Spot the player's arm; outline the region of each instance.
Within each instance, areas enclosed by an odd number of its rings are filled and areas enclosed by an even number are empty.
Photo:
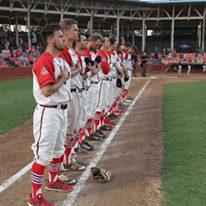
[[[61,78],[57,80],[54,84],[49,84],[45,86],[42,88],[41,89],[42,94],[46,97],[52,96],[51,95],[54,93],[59,90],[59,89],[65,82],[69,77],[68,69],[66,68],[65,67],[62,71],[61,76]]]
[[[80,64],[78,63],[74,66],[75,70],[71,71],[71,77],[73,77],[80,73],[82,70],[82,68]]]
[[[85,74],[87,78],[94,76],[98,73],[101,69],[99,65],[100,64],[95,64],[92,66],[89,62],[88,66],[89,72],[88,72]]]

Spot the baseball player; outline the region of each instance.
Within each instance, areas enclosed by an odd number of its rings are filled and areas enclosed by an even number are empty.
[[[125,54],[125,58],[123,64],[124,62],[124,67],[127,69],[128,77],[129,78],[128,81],[125,82],[125,88],[127,91],[128,94],[128,89],[130,85],[131,81],[132,73],[133,69],[131,55],[131,45],[129,44],[127,45],[126,43],[125,51],[126,49]]]
[[[67,109],[68,103],[71,99],[70,88],[70,67],[63,59],[59,58],[59,52],[64,48],[63,37],[59,24],[51,24],[45,26],[42,30],[41,35],[43,40],[47,47],[46,51],[41,55],[33,67],[33,92],[37,105],[34,112],[33,121],[33,131],[35,143],[31,146],[35,156],[31,171],[32,192],[30,195],[29,206],[52,206],[53,204],[49,203],[43,196],[41,191],[44,174],[46,166],[48,165],[49,179],[46,183],[46,189],[50,190],[65,191],[71,191],[72,187],[69,185],[58,180],[57,175],[62,156],[64,152],[64,140],[66,135],[67,119]]]
[[[83,83],[83,89],[84,87],[83,95],[84,99],[83,102],[87,103],[87,93],[91,85],[89,78],[89,77],[94,76],[100,71],[100,68],[96,68],[96,66],[95,65],[91,66],[92,62],[90,62],[88,57],[86,57],[84,53],[87,47],[87,39],[84,35],[80,35],[77,41],[76,40],[75,51],[81,56],[82,64],[82,73],[81,73],[84,80]],[[86,123],[87,119],[86,114],[86,104],[83,104],[83,109],[80,120],[81,122],[81,129],[82,127],[80,134],[80,148],[84,150],[85,149],[89,151],[95,150],[94,149],[94,147],[87,141],[86,136]]]
[[[93,135],[95,131],[94,118],[97,106],[98,91],[98,87],[100,82],[99,70],[95,75],[89,74],[88,73],[88,77],[90,81],[90,86],[87,92],[86,107],[86,120],[87,118],[86,127],[86,133],[87,137],[91,140],[101,140],[101,138],[95,135]],[[87,47],[84,51],[83,54],[87,59],[88,61],[98,68],[99,67],[98,65],[99,61],[96,57],[95,51],[101,46],[103,37],[99,34],[98,33],[94,33],[89,37]]]
[[[109,56],[106,51],[107,51],[110,45],[109,39],[108,38],[104,38],[103,43],[100,49],[97,54],[98,57],[101,57],[101,63],[100,61],[101,70],[99,73],[100,80],[100,84],[98,86],[98,91],[97,106],[95,116],[95,120],[94,120],[97,130],[99,130],[101,126],[101,128],[107,130],[111,130],[111,126],[112,126],[111,122],[105,121],[106,119],[107,111],[109,103],[110,86],[110,82],[111,78],[109,72],[110,74],[110,68],[109,64],[110,60]]]
[[[123,75],[121,65],[121,60],[118,55],[116,50],[118,45],[116,41],[116,37],[115,36],[111,36],[109,39],[110,43],[110,46],[107,52],[107,53],[110,57],[110,69],[111,67],[110,76],[111,76],[110,87],[109,103],[110,109],[109,107],[108,114],[110,118],[115,117],[114,113],[116,113],[118,109],[117,108],[117,98],[120,94],[120,89],[121,88],[117,87],[117,77],[119,78]]]
[[[70,170],[81,171],[86,169],[82,160],[79,160],[77,156],[74,156],[75,152],[74,150],[78,145],[79,138],[80,120],[80,116],[82,112],[83,104],[83,97],[82,93],[84,89],[83,88],[83,79],[80,73],[82,69],[81,64],[81,59],[78,55],[73,48],[73,44],[78,38],[79,34],[79,30],[76,21],[71,19],[63,19],[60,23],[64,38],[65,42],[65,46],[63,51],[61,53],[61,57],[65,59],[70,66],[72,71],[76,70],[76,68],[80,68],[79,72],[72,76],[71,83],[71,87],[72,101],[68,105],[68,125],[67,132],[66,147],[64,159],[63,170]]]

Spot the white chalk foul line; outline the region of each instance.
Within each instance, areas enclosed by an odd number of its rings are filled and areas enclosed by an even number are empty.
[[[32,162],[26,166],[17,173],[8,179],[3,182],[0,186],[0,193],[7,189],[9,187],[22,176],[31,169],[32,165],[33,162]]]
[[[149,83],[150,81],[150,79],[149,79],[142,88],[137,95],[134,100],[125,113],[124,113],[119,121],[112,131],[109,136],[102,145],[97,152],[95,156],[90,162],[86,169],[83,173],[79,179],[77,183],[74,187],[71,193],[69,193],[63,203],[63,206],[72,206],[72,205],[75,201],[80,191],[81,191],[85,184],[91,173],[90,171],[92,167],[95,167],[99,161],[106,150],[108,146],[118,131],[125,119],[127,117],[131,110],[133,106],[137,101],[140,97],[143,92]]]

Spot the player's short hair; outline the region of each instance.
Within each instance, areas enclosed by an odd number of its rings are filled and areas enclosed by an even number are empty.
[[[76,20],[67,18],[64,18],[60,23],[61,28],[62,30],[66,29],[70,29],[71,26],[75,24],[79,24],[78,23]]]
[[[138,50],[137,46],[133,45],[132,45],[131,49],[132,48],[136,53]]]
[[[57,23],[50,23],[52,24],[48,24],[43,27],[40,34],[41,34],[41,38],[43,43],[45,44],[43,45],[47,45],[47,41],[48,37],[49,37],[53,36],[55,31],[61,30],[61,28],[59,24]]]
[[[78,37],[79,38],[75,41],[80,42],[82,37],[87,37],[83,34],[79,34]]]
[[[115,35],[111,35],[109,38],[109,40],[112,45],[115,44],[115,43],[117,40]]]
[[[95,41],[99,40],[103,41],[103,38],[101,34],[97,33],[95,33],[91,34],[91,35],[88,39],[88,41]]]

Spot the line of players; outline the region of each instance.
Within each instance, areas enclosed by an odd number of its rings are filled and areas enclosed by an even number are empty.
[[[33,165],[31,169],[31,176],[32,190],[28,204],[30,206],[52,206],[53,204],[47,201],[42,194],[42,185],[46,167],[48,167],[48,178],[45,189],[55,191],[62,191],[66,192],[72,190],[72,185],[76,183],[76,180],[66,174],[65,171],[80,171],[85,170],[85,163],[78,157],[78,153],[87,153],[94,150],[89,140],[102,141],[105,137],[103,130],[111,130],[114,125],[114,119],[123,113],[123,102],[128,101],[127,98],[128,89],[131,81],[132,69],[131,55],[132,47],[119,46],[116,40],[115,36],[103,37],[97,33],[93,33],[88,39],[83,35],[79,34],[78,24],[75,20],[69,19],[64,19],[58,24],[53,24],[47,25],[42,29],[41,36],[46,46],[46,50],[39,58],[33,66],[33,89],[34,97],[37,103],[34,113],[33,120],[33,130],[35,142],[32,147],[35,156]]]

